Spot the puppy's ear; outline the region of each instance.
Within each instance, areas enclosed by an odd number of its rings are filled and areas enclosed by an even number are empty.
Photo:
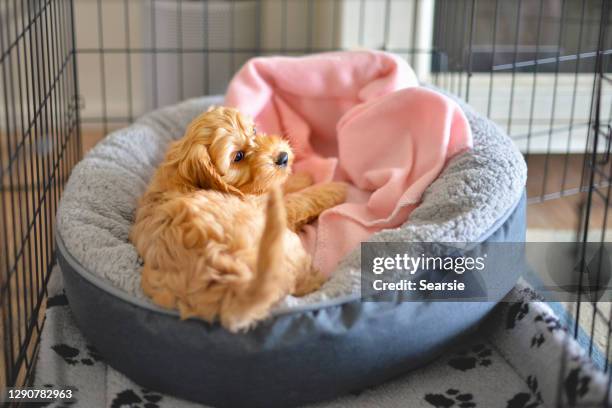
[[[241,196],[243,195],[241,191],[225,182],[212,161],[207,147],[199,143],[189,143],[185,141],[179,141],[172,146],[169,154],[176,166],[178,178],[179,176],[184,183],[196,188],[203,189],[212,189],[224,192],[231,193]]]
[[[208,148],[209,153],[218,172],[220,176],[224,176],[228,171],[231,164],[232,146],[228,141],[228,138],[225,137],[228,132],[223,127],[215,130],[212,142]]]

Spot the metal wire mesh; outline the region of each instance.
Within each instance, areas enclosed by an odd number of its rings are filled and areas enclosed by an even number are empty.
[[[605,276],[609,271],[602,259],[606,246],[609,250],[610,221],[608,215],[612,185],[612,169],[610,159],[610,152],[612,137],[612,103],[606,101],[603,96],[612,92],[612,53],[608,52],[612,47],[612,30],[610,26],[610,20],[612,16],[612,2],[602,2],[597,38],[599,51],[596,55],[594,65],[594,78],[588,128],[587,150],[582,177],[582,184],[587,191],[582,206],[582,220],[580,228],[581,242],[579,287],[575,304],[575,317],[574,336],[578,336],[580,326],[584,327],[588,323],[588,353],[590,357],[598,346],[604,351],[606,373],[610,371],[610,346],[612,331],[612,309],[609,302],[599,302],[596,295],[601,289],[609,287],[609,276]],[[586,247],[591,243],[597,243],[600,249],[597,253],[598,260],[587,265]],[[608,406],[612,383],[609,382],[603,406]],[[605,343],[598,339],[597,330],[604,330]],[[558,405],[568,404],[559,390]]]
[[[420,78],[465,99],[504,128],[525,154],[535,177],[530,178],[529,202],[538,202],[580,192],[581,188],[580,170],[585,153],[601,10],[605,0],[399,0],[219,0],[201,1],[179,0],[78,0],[76,4],[77,22],[77,47],[81,69],[79,78],[84,102],[83,121],[86,130],[103,133],[126,124],[144,112],[196,95],[222,93],[232,75],[246,59],[258,55],[282,54],[291,55],[364,47],[388,50],[405,58],[412,64]],[[602,92],[602,104],[612,104],[611,92]]]
[[[433,82],[461,96],[504,128],[525,154],[531,171],[539,176],[530,178],[529,191],[530,202],[537,202],[579,192],[581,188],[581,180],[571,163],[572,155],[584,154],[590,119],[591,92],[595,73],[595,62],[600,44],[598,40],[601,13],[606,1],[521,1],[492,1],[471,1],[469,6],[461,7],[460,2],[438,2],[438,21],[465,21],[465,24],[445,24],[451,35],[437,34],[441,36],[437,43],[441,58],[441,72]],[[610,105],[612,97],[608,91],[601,94],[602,104]],[[451,44],[458,39],[464,39],[463,48]],[[607,56],[612,50],[607,48],[602,50]]]
[[[25,384],[31,377],[43,322],[42,311],[47,279],[54,260],[53,224],[58,200],[69,171],[80,156],[78,116],[76,103],[77,89],[73,31],[72,2],[63,0],[33,1],[13,1],[5,0],[0,3],[0,190],[1,197],[0,204],[0,308],[2,327],[0,365],[0,386]]]
[[[612,103],[612,31],[610,27],[610,0],[132,0],[0,0],[0,105],[2,114],[0,133],[1,230],[0,303],[3,328],[0,385],[22,383],[29,378],[42,323],[41,312],[46,281],[54,258],[53,226],[55,210],[66,178],[82,152],[110,131],[128,124],[145,112],[194,96],[223,93],[232,75],[249,57],[274,54],[291,55],[364,47],[392,51],[409,61],[423,82],[429,82],[464,99],[507,131],[525,155],[529,165],[528,194],[532,204],[570,195],[581,198],[580,242],[607,241],[611,167],[610,158]],[[590,315],[592,351],[595,327],[603,327],[610,342],[610,307],[593,301],[587,310],[579,298],[575,305],[576,325]]]

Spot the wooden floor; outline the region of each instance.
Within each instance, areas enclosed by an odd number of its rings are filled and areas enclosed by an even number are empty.
[[[104,136],[102,129],[87,129],[82,132],[82,141],[83,155],[86,153],[98,143]]]
[[[527,188],[528,196],[532,201],[546,198],[541,202],[533,202],[528,206],[527,217],[528,228],[540,229],[573,230],[579,227],[581,216],[581,210],[586,205],[587,194],[578,192],[580,187],[583,170],[583,155],[552,155],[547,158],[545,155],[534,155],[527,158],[528,168],[528,179]],[[594,193],[593,197],[589,223],[591,228],[600,229],[604,226],[608,229],[612,228],[612,221],[605,218],[606,211],[605,198]],[[597,189],[605,195],[607,194],[608,183],[600,177],[596,177],[595,182],[601,186]],[[566,191],[567,195],[560,198],[549,199],[562,191]],[[609,166],[606,170],[610,175]]]

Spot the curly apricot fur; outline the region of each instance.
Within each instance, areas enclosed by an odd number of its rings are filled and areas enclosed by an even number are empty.
[[[141,284],[145,294],[161,307],[178,309],[182,318],[198,317],[208,321],[219,320],[224,327],[233,332],[248,329],[269,315],[271,307],[288,294],[303,295],[318,289],[325,281],[321,274],[313,267],[311,257],[304,249],[295,231],[305,223],[314,219],[324,210],[342,202],[345,197],[345,186],[339,182],[312,186],[312,180],[306,175],[290,175],[293,154],[287,141],[277,136],[255,134],[253,122],[232,108],[214,107],[199,116],[189,125],[183,138],[171,144],[163,161],[157,170],[139,204],[130,237],[144,261]],[[278,164],[281,152],[287,152],[286,165]],[[287,196],[283,197],[281,190],[283,183]]]

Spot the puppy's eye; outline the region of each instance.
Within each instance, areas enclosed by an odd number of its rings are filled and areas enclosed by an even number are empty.
[[[240,162],[244,157],[244,152],[242,151],[238,151],[235,155],[234,160],[232,161],[236,162]]]
[[[257,135],[257,130],[255,126],[253,128],[253,135]]]

